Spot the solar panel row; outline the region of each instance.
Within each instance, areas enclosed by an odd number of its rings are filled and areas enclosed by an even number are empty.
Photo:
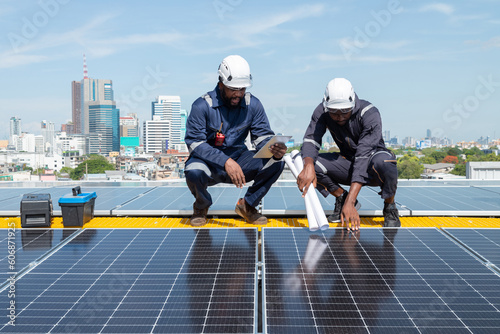
[[[400,186],[398,190],[396,200],[402,216],[416,215],[496,216],[500,215],[500,187],[448,186],[432,187]],[[133,187],[101,186],[81,189],[85,192],[96,192],[95,213],[99,215],[116,215],[120,216],[129,215],[191,215],[192,209],[193,197],[186,186],[172,186],[150,187],[139,186]],[[262,208],[265,215],[290,215],[305,214],[305,205],[300,193],[292,182],[289,186],[274,186],[262,201]],[[63,187],[53,187],[49,188],[0,188],[0,215],[19,215],[20,202],[24,193],[50,193],[54,203],[54,215],[61,215],[61,211],[57,203],[59,198],[69,193],[72,189]],[[234,207],[238,198],[243,197],[247,188],[239,189],[232,186],[209,187],[214,203],[208,213],[218,215],[234,215]],[[358,198],[362,206],[360,210],[360,215],[382,215],[382,200],[378,194],[379,188],[363,187]],[[330,214],[334,206],[334,200],[331,195],[327,199],[319,197],[326,214]]]
[[[492,333],[500,329],[500,277],[464,251],[456,244],[434,229],[364,230],[358,235],[349,234],[339,229],[332,229],[314,235],[301,229],[278,230],[266,228],[263,233],[265,277],[264,283],[267,333],[348,333],[445,333]]]
[[[256,229],[192,230],[97,230],[89,229],[80,234],[17,281],[15,301],[17,312],[15,327],[7,324],[0,328],[0,332],[22,332],[137,333],[148,332],[171,333],[216,333],[226,332],[255,333],[256,293]],[[9,305],[8,293],[4,291],[0,296],[0,305]]]
[[[44,254],[48,248],[72,236],[70,241],[46,258],[16,282],[16,327],[4,323],[0,327],[1,332],[153,333],[257,333],[259,317],[263,322],[263,331],[267,333],[402,333],[497,333],[500,329],[500,276],[462,248],[448,236],[435,229],[366,229],[354,235],[342,229],[331,229],[316,234],[300,228],[284,229],[262,228],[262,257],[259,261],[257,229],[85,229],[76,236],[65,230],[39,230],[38,235],[20,236],[22,248],[16,253],[21,266]],[[497,230],[451,230],[471,247],[479,246],[478,252],[493,259],[498,249]],[[262,263],[263,315],[258,312],[258,262]],[[0,293],[0,305],[9,305],[10,300],[6,290]]]

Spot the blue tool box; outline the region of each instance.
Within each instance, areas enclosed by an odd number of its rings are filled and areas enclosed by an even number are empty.
[[[87,193],[81,193],[81,188],[78,186],[72,189],[72,193],[61,197],[58,202],[62,210],[63,222],[63,226],[82,226],[94,217],[94,210],[95,200],[97,196],[95,192]]]

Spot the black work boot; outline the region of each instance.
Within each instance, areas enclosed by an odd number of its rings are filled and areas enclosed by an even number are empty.
[[[208,208],[200,209],[196,208],[195,204],[193,204],[193,215],[191,216],[190,223],[192,226],[196,226],[196,227],[205,225],[207,222],[206,215],[207,217]]]
[[[384,217],[384,227],[401,227],[401,223],[399,217],[399,213],[395,203],[384,203],[384,207],[383,211]]]
[[[339,222],[341,221],[341,217],[340,217],[345,200],[347,198],[348,192],[344,190],[344,193],[338,197],[336,197],[336,200],[334,210],[332,214],[333,215],[328,216],[328,222],[331,223]],[[356,210],[358,210],[361,208],[361,204],[356,200],[355,205]]]

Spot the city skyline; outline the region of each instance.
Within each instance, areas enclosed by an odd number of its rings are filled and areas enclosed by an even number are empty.
[[[383,128],[402,139],[409,136],[421,139],[429,128],[438,137],[469,141],[487,136],[497,138],[496,128],[500,121],[500,74],[496,65],[499,54],[500,5],[492,1],[423,2],[397,1],[367,3],[337,2],[333,3],[300,1],[252,2],[219,0],[211,2],[196,1],[188,3],[155,2],[155,11],[146,10],[142,4],[130,1],[121,1],[119,10],[112,2],[100,3],[98,12],[88,11],[98,3],[55,0],[21,2],[6,0],[0,2],[0,26],[5,33],[0,41],[0,75],[8,80],[0,81],[0,139],[9,139],[9,118],[18,117],[23,120],[23,130],[37,134],[42,119],[54,122],[57,130],[72,117],[71,82],[82,79],[82,55],[86,54],[90,78],[108,78],[113,80],[116,104],[122,115],[135,112],[141,121],[150,119],[150,101],[161,95],[179,95],[183,102],[182,108],[189,112],[192,101],[215,87],[217,66],[227,54],[240,54],[249,61],[255,84],[249,91],[262,101],[274,131],[289,134],[297,141],[301,141],[313,109],[321,101],[326,83],[334,77],[345,77],[351,80],[358,95],[374,104],[381,112]],[[164,21],[165,12],[176,13]]]

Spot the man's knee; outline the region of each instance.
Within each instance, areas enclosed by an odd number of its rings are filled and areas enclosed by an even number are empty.
[[[189,164],[185,171],[185,177],[187,182],[196,183],[202,182],[203,180],[207,180],[211,175],[210,169],[204,164],[198,163]]]
[[[377,160],[373,162],[373,168],[379,175],[384,177],[385,178],[393,178],[397,179],[397,175],[398,173],[397,168],[397,164],[395,160],[388,158],[390,159],[377,159]]]

